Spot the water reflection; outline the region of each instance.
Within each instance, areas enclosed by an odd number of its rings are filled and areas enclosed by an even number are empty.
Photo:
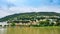
[[[7,30],[7,28],[4,28],[0,27],[0,34],[6,34]]]

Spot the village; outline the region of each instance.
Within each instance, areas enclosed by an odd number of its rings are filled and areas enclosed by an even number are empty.
[[[4,21],[4,22],[0,22],[0,26],[4,27],[4,26],[11,26],[11,25],[14,26],[15,25],[15,26],[31,26],[31,25],[39,25],[40,27],[41,25],[47,26],[51,24],[52,25],[56,26],[56,25],[60,25],[60,17],[59,16],[37,16],[38,18],[35,18],[30,20],[27,20],[25,19],[25,20],[18,20],[16,19],[16,20],[11,20],[11,21]],[[46,23],[43,23],[43,22],[46,22]],[[40,24],[42,24],[40,25]],[[42,18],[41,18],[42,17]],[[47,21],[47,22],[46,21]],[[48,23],[47,22],[48,22]],[[47,24],[47,25],[46,24]]]

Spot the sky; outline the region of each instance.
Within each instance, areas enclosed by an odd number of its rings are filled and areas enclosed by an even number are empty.
[[[31,12],[56,12],[60,13],[60,0],[0,0],[0,18],[5,17],[5,16],[13,14],[18,13]]]

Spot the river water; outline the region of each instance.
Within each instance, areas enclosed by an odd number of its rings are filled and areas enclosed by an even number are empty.
[[[60,27],[21,27],[23,28],[19,27],[9,27],[7,30],[7,34],[60,34]]]
[[[0,34],[60,34],[60,27],[41,27],[43,28],[39,27],[21,27],[23,28],[19,27],[10,27],[4,28],[0,27]]]
[[[4,28],[0,27],[0,34],[6,34],[7,32],[7,28]]]

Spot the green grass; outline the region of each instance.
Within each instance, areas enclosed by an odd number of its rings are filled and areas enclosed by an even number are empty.
[[[6,30],[8,30],[7,33],[8,34],[60,34],[60,27],[56,26],[51,26],[49,27],[25,27],[19,28],[21,27],[16,27],[12,28],[14,27],[10,27]]]

